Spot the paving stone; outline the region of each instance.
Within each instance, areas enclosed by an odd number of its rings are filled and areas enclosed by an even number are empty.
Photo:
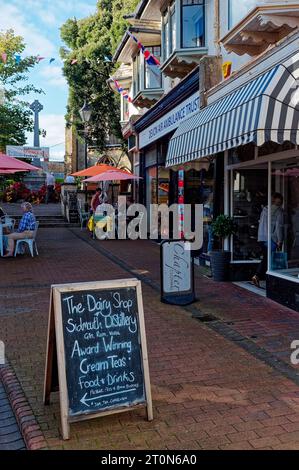
[[[4,336],[12,363],[37,419],[42,425],[48,448],[55,449],[130,449],[153,449],[157,446],[169,449],[231,449],[276,448],[288,445],[295,446],[298,439],[296,424],[299,420],[299,410],[294,408],[295,396],[286,396],[290,393],[299,393],[298,384],[285,376],[289,372],[265,363],[273,357],[286,362],[286,356],[281,356],[282,348],[288,349],[288,335],[299,334],[299,315],[265,299],[261,299],[231,284],[218,284],[196,273],[196,285],[200,301],[192,306],[204,315],[219,317],[220,321],[203,323],[191,317],[192,310],[161,304],[159,293],[159,246],[149,241],[132,242],[115,240],[102,242],[90,240],[84,231],[61,229],[40,229],[38,238],[39,258],[20,257],[16,260],[1,260],[5,269],[0,271],[0,312],[0,329]],[[154,410],[154,421],[148,423],[140,411],[73,424],[71,424],[71,441],[63,442],[59,433],[60,421],[58,396],[53,394],[53,405],[44,408],[42,401],[43,375],[41,371],[44,367],[50,284],[126,278],[140,275],[141,270],[147,274],[142,274],[145,317]],[[279,334],[275,343],[266,335]],[[281,435],[280,426],[290,423]],[[37,447],[41,441],[37,435],[34,442]],[[247,351],[240,346],[244,341]],[[19,309],[22,296],[24,304]],[[284,319],[284,323],[274,323]]]

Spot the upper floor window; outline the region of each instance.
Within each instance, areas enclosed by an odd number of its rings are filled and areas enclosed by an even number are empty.
[[[133,96],[135,97],[140,91],[150,89],[157,89],[162,87],[162,75],[160,70],[158,66],[152,65],[148,65],[142,53],[138,51],[138,53],[133,60]],[[145,46],[147,50],[153,54],[160,61],[161,51],[161,46]]]
[[[258,0],[228,0],[229,10],[228,17],[229,19],[228,24],[228,28],[230,29],[234,26],[248,14],[250,10],[256,6],[258,2],[256,1]]]
[[[162,20],[162,36],[163,52],[163,56],[164,60],[168,58],[172,53],[176,47],[176,17],[175,4],[173,1],[164,12]]]
[[[133,94],[134,96],[140,91],[141,87],[141,79],[140,60],[140,53],[138,53],[135,57],[133,61]]]
[[[153,65],[148,65],[146,61],[145,62],[145,76],[144,74],[145,82],[145,89],[150,89],[161,88],[162,86],[162,76],[161,72],[157,66]],[[148,50],[160,61],[161,52],[161,48],[162,47],[158,46],[149,47],[151,46],[145,48]]]
[[[205,26],[205,22],[204,18],[205,14],[204,4],[204,0],[182,0],[181,27],[182,34],[181,35],[181,42],[182,48],[200,47],[204,46]]]

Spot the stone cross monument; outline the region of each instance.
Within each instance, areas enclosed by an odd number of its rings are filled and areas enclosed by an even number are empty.
[[[39,112],[43,110],[43,106],[41,104],[38,100],[36,100],[30,105],[30,109],[33,111],[34,115],[34,147],[40,147],[39,125]]]

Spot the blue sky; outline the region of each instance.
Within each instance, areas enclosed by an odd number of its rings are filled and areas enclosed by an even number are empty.
[[[30,77],[30,81],[45,91],[45,95],[30,96],[32,101],[36,98],[40,100],[44,107],[40,115],[40,126],[47,130],[47,138],[41,138],[41,146],[53,146],[50,151],[53,159],[62,159],[64,154],[64,117],[67,100],[67,86],[61,70],[62,63],[59,57],[59,49],[61,44],[59,27],[70,17],[81,18],[87,16],[95,11],[97,0],[0,0],[0,30],[11,28],[18,34],[24,37],[26,48],[25,55],[40,55],[48,58],[35,67]],[[28,135],[28,145],[33,145],[33,137]],[[50,57],[56,57],[55,62],[49,65]]]

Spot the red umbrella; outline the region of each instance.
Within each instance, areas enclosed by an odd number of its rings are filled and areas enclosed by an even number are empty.
[[[107,171],[101,174],[94,176],[83,181],[84,182],[93,182],[108,181],[112,181],[133,180],[140,179],[139,177],[133,174],[122,171],[119,171],[115,170],[113,171]]]
[[[0,170],[1,174],[4,170],[5,173],[10,172],[8,173],[13,173],[17,171],[34,171],[39,170],[41,169],[32,165],[17,159],[4,154],[0,154]]]

